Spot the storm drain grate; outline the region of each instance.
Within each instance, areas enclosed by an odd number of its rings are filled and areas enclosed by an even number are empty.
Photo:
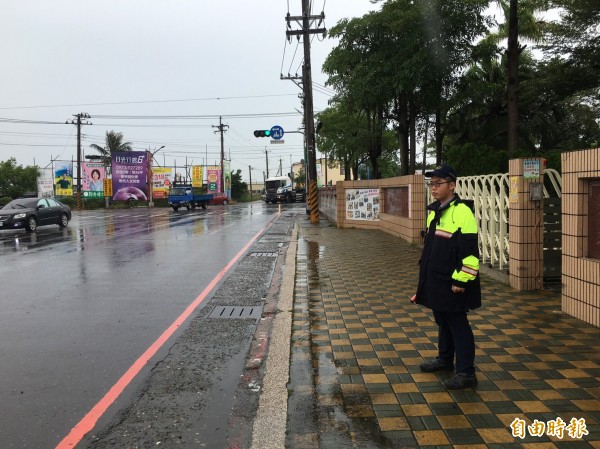
[[[255,257],[277,257],[278,253],[274,252],[254,252],[250,254],[250,256]]]
[[[234,319],[260,319],[262,315],[262,306],[216,306],[207,318]]]
[[[270,241],[285,241],[290,238],[289,237],[288,235],[268,235],[270,236],[265,236],[261,238],[261,240]]]

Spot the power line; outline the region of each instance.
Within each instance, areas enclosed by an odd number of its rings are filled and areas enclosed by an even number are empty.
[[[262,98],[273,97],[294,96],[297,94],[268,94],[264,95],[239,96],[223,97],[211,97],[203,98],[181,99],[159,100],[149,100],[133,101],[113,102],[91,103],[72,104],[50,105],[22,106],[4,107],[0,107],[0,110],[25,109],[50,108],[61,107],[99,106],[112,105],[137,104],[161,103],[180,102],[209,101],[223,100],[242,99]]]

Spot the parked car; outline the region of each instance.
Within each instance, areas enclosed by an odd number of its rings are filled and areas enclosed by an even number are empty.
[[[5,205],[0,211],[0,229],[8,229],[23,228],[28,232],[35,232],[38,226],[55,224],[61,227],[66,227],[71,219],[71,211],[69,207],[59,201],[52,198],[20,198],[12,201]]]
[[[209,202],[210,205],[226,205],[230,202],[228,196],[224,193],[214,193],[212,198]]]

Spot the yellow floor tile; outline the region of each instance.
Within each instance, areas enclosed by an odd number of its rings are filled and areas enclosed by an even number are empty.
[[[485,404],[481,403],[459,403],[460,408],[463,410],[464,414],[491,414],[490,410]]]
[[[434,393],[423,393],[423,395],[425,399],[428,403],[447,403],[454,402],[454,401],[448,392],[436,392]]]
[[[379,424],[381,431],[393,431],[410,430],[406,418],[402,417],[378,417]]]
[[[539,399],[543,401],[546,400],[563,399],[563,397],[558,390],[532,390],[532,393]]]
[[[508,430],[504,429],[490,428],[484,429],[477,429],[478,432],[483,439],[487,444],[498,443],[513,443],[517,442],[516,440]]]
[[[585,411],[600,411],[600,401],[598,400],[592,399],[594,400],[572,400],[572,401],[580,410]]]
[[[416,439],[419,446],[438,445],[449,445],[449,442],[443,430],[426,430],[424,431],[415,431],[414,434]]]
[[[418,392],[419,390],[417,384],[413,383],[402,383],[400,384],[392,384],[392,387],[395,393],[405,393]]]
[[[445,416],[437,416],[437,419],[443,429],[471,428],[471,424],[465,416],[461,415],[449,415]]]
[[[524,413],[543,412],[548,412],[551,410],[540,401],[515,401],[514,404],[521,409]]]
[[[374,405],[389,405],[398,404],[398,400],[395,394],[391,393],[382,393],[380,394],[371,394],[371,400]]]
[[[403,411],[406,416],[431,416],[432,412],[427,404],[406,404],[401,406]]]
[[[379,383],[389,383],[389,381],[386,375],[384,374],[363,374],[363,378],[364,382],[368,384]]]

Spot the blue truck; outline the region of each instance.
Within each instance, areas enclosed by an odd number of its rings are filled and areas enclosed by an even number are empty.
[[[168,196],[168,203],[176,212],[181,207],[185,207],[189,210],[199,207],[206,209],[210,201],[213,197],[213,194],[206,194],[199,188],[193,187],[190,185],[178,185],[170,189]]]

